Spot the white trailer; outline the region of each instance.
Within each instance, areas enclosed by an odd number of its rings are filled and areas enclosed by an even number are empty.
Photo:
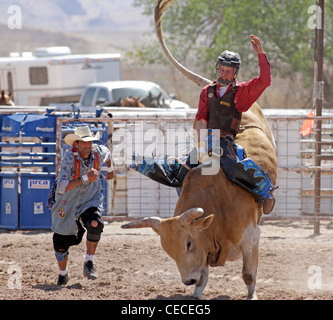
[[[8,57],[0,57],[0,89],[7,91],[13,91],[13,100],[15,105],[38,106],[47,106],[51,103],[65,103],[78,102],[85,86],[89,83],[94,82],[121,80],[121,55],[116,53],[114,54],[71,54],[71,50],[67,47],[46,47],[44,48],[36,48],[34,54],[27,52],[21,54],[17,53],[13,53]]]

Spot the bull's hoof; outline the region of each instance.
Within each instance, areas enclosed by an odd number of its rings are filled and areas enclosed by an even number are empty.
[[[247,300],[258,300],[256,293],[254,292],[252,295],[247,297]]]
[[[200,300],[202,295],[200,294],[196,294],[195,292],[190,296],[195,299]]]

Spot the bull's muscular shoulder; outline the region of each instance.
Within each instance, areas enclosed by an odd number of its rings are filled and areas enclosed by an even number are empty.
[[[206,165],[201,165],[197,167],[190,170],[187,174],[183,183],[182,187],[182,191],[177,203],[175,210],[174,215],[179,215],[188,209],[195,207],[205,208],[203,207],[210,204],[208,199],[211,199],[211,195],[216,191],[216,181],[222,181],[218,183],[224,187],[224,178],[220,177],[225,175],[221,169],[217,175],[202,175],[202,169]],[[207,213],[205,210],[205,215]]]
[[[216,185],[216,179],[221,179],[221,176],[225,176],[222,170],[220,169],[218,173],[215,175],[208,174],[204,174],[203,169],[208,169],[210,165],[211,164],[202,164],[197,167],[189,171],[189,173],[187,174],[183,184],[184,188],[185,189],[189,187],[194,188],[199,188],[200,186],[200,189],[204,188],[213,187]]]

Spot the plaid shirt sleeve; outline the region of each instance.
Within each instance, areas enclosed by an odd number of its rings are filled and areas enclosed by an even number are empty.
[[[57,192],[61,194],[64,194],[68,184],[71,179],[73,179],[74,171],[75,167],[73,153],[69,150],[67,150],[63,156],[61,163],[61,168],[60,166],[59,174],[57,180],[58,184],[57,188]]]

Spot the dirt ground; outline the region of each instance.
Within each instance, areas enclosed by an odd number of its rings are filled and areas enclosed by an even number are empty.
[[[70,249],[69,268],[71,279],[67,286],[59,288],[56,284],[58,270],[52,246],[52,231],[12,231],[0,230],[0,299],[17,299],[21,300],[40,299],[54,300],[61,299],[71,300],[92,299],[132,300],[165,299],[190,300],[193,289],[182,284],[176,265],[161,248],[158,236],[150,229],[121,229],[120,226],[125,222],[113,222],[106,225],[95,260],[99,276],[95,281],[85,279],[82,272],[85,253],[85,242]],[[314,236],[312,222],[287,220],[273,221],[266,220],[262,223],[261,232],[259,267],[257,281],[257,294],[259,299],[278,300],[293,300],[314,299],[327,300],[333,298],[333,221],[321,220],[320,235]],[[209,281],[201,299],[235,300],[246,298],[247,290],[241,278],[242,261],[228,262],[224,267],[210,268]]]

